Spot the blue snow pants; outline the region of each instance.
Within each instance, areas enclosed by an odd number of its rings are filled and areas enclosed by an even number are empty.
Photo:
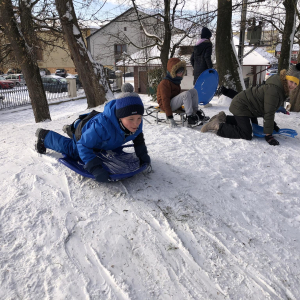
[[[73,134],[73,139],[68,138],[57,133],[53,131],[49,131],[49,132],[46,136],[44,142],[44,146],[57,152],[62,153],[67,155],[75,160],[79,160],[80,159],[75,138]]]

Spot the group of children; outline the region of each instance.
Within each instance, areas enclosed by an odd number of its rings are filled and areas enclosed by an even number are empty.
[[[122,86],[122,92],[118,99],[113,100],[105,105],[103,113],[93,111],[87,115],[82,115],[71,125],[64,128],[69,138],[52,131],[39,128],[36,132],[37,139],[35,147],[38,153],[45,154],[47,148],[66,154],[75,160],[81,160],[84,164],[84,168],[93,175],[98,182],[109,182],[109,172],[103,168],[101,159],[94,154],[96,150],[113,150],[121,146],[129,141],[133,141],[135,152],[141,163],[151,164],[144,138],[142,128],[143,124],[142,117],[144,113],[144,108],[141,98],[134,92],[131,84],[127,83]],[[271,145],[279,145],[278,141],[272,136],[273,130],[280,130],[274,120],[276,111],[281,107],[291,91],[299,85],[300,75],[300,64],[290,66],[288,71],[282,70],[279,75],[272,76],[262,85],[249,88],[239,93],[223,88],[223,92],[233,97],[229,110],[233,115],[228,117],[223,111],[211,118],[209,122],[201,128],[201,132],[214,131],[221,137],[252,140],[252,123],[257,124],[257,118],[261,116],[264,120],[264,130],[266,141]],[[193,126],[203,119],[203,114],[198,109],[198,94],[195,88],[182,92],[180,85],[186,69],[186,63],[178,58],[172,58],[168,60],[166,77],[159,84],[157,90],[157,100],[160,107],[166,114],[171,128],[177,126],[172,113],[183,105],[187,116],[188,125]]]

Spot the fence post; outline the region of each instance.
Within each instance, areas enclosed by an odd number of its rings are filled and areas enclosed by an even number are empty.
[[[66,78],[68,82],[68,91],[69,97],[74,98],[72,97],[77,97],[76,84],[76,79],[74,78],[70,78],[68,77]]]

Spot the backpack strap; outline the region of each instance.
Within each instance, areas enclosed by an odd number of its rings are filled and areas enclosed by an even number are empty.
[[[75,123],[78,119],[72,124],[72,131],[74,127],[74,129],[75,137],[77,142],[81,137],[82,133],[82,129],[88,121],[94,117],[95,116],[99,114],[100,112],[93,110],[92,112],[86,115],[83,115],[79,116],[79,120],[80,118],[81,120],[77,125],[75,129],[74,126]]]

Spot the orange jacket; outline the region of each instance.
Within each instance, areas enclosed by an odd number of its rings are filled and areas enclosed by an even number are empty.
[[[167,117],[173,116],[170,104],[172,98],[176,96],[181,93],[181,89],[180,85],[177,85],[167,79],[163,79],[159,84],[157,88],[157,101],[159,105],[160,108],[165,112]],[[182,61],[178,58],[172,58],[168,60],[167,66],[167,70],[172,78],[176,78],[176,72],[179,68],[184,67],[184,72],[185,74],[186,65],[185,61]]]
[[[159,105],[159,106],[166,114],[166,116],[172,116],[172,112],[170,104],[172,98],[176,96],[181,93],[181,89],[180,85],[177,85],[166,79],[163,79],[159,84],[157,90],[157,101]]]

